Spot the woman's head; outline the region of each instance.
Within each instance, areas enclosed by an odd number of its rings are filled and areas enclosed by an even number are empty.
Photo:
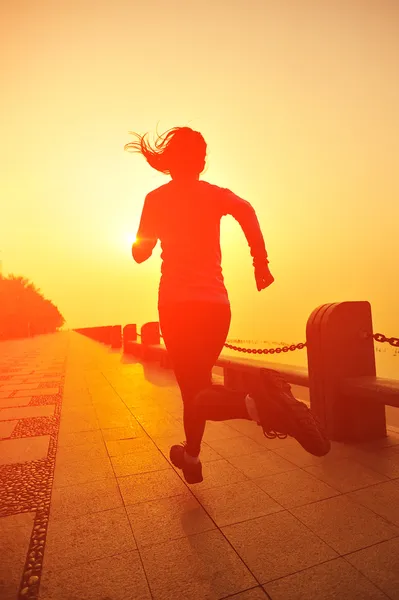
[[[169,174],[174,178],[198,177],[205,167],[206,147],[206,143],[202,135],[188,127],[176,127],[159,136],[152,146],[147,140],[148,134],[142,135],[130,132],[138,139],[125,145],[125,150],[136,152],[140,152],[151,166],[162,173]]]

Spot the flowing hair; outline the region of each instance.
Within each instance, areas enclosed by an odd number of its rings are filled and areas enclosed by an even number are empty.
[[[128,132],[137,139],[123,146],[125,150],[131,152],[139,152],[144,156],[150,166],[160,172],[167,174],[175,173],[179,175],[197,175],[203,171],[205,164],[206,150],[207,146],[202,134],[187,127],[175,127],[159,135],[158,133],[155,141],[152,146],[148,140],[149,133],[143,135],[133,132]]]

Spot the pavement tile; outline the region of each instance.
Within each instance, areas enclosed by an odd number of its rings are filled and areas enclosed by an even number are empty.
[[[105,441],[108,453],[111,457],[116,457],[148,451],[158,451],[152,439],[146,435],[139,437],[133,437],[130,439],[121,439]]]
[[[291,575],[265,585],[265,589],[269,596],[273,600],[341,600],[345,599],[356,600],[386,600],[386,596],[365,577],[343,559],[339,558]]]
[[[19,397],[32,396],[49,396],[56,395],[60,393],[59,387],[49,388],[38,388],[34,389],[31,385],[30,388],[27,388],[21,391],[16,391],[15,397]]]
[[[173,469],[164,470],[144,473],[118,478],[118,482],[124,503],[126,505],[134,504],[164,498],[176,496],[183,494],[189,495],[190,493],[187,487]]]
[[[358,448],[356,458],[358,462],[367,467],[390,478],[399,478],[399,450],[397,445],[393,446],[385,447],[375,451],[366,451]]]
[[[180,444],[184,438],[184,436],[178,435],[172,436],[153,436],[153,440],[156,445],[166,457],[169,461],[169,455],[171,446]],[[206,443],[202,441],[201,447],[201,451],[200,458],[202,463],[208,462],[221,459],[221,456]]]
[[[309,473],[343,493],[353,491],[362,488],[387,480],[385,476],[362,465],[349,459],[342,459],[331,462],[327,462],[319,466],[306,467],[305,470]]]
[[[264,450],[263,451],[243,456],[233,456],[229,458],[229,462],[251,479],[258,478],[268,474],[274,474],[297,469],[295,465],[275,453],[274,451]]]
[[[120,427],[112,428],[103,428],[102,433],[105,441],[115,441],[134,438],[143,437],[148,437],[137,421],[133,420],[128,424],[130,425]]]
[[[15,527],[27,527],[32,531],[34,522],[35,514],[34,512],[28,512],[26,513],[21,513],[12,515],[5,517],[0,517],[0,533],[4,533],[6,531]]]
[[[336,442],[331,442],[331,450],[327,455],[320,457],[315,456],[307,452],[299,443],[295,441],[293,443],[280,447],[275,450],[277,454],[290,461],[301,468],[306,467],[321,465],[327,462],[330,462],[346,458],[353,458],[353,447],[349,445]]]
[[[241,456],[263,451],[265,447],[246,436],[240,436],[232,438],[219,439],[208,442],[209,446],[215,450],[218,454],[224,458],[227,458]]]
[[[229,427],[242,434],[248,436],[258,430],[258,426],[255,422],[251,420],[241,419],[236,419],[229,421]]]
[[[20,369],[16,368],[15,369],[13,365],[8,365],[10,366],[6,368],[7,373],[19,376],[20,377],[28,376],[33,373],[32,369],[26,369],[22,368]],[[10,373],[10,369],[12,369],[12,373]]]
[[[46,436],[41,436],[18,438],[0,440],[0,465],[20,463],[47,458],[50,436]]]
[[[0,421],[0,439],[6,438],[10,437],[13,431],[18,423],[18,419],[13,421]]]
[[[97,412],[97,416],[99,425],[101,429],[108,429],[125,427],[129,427],[134,421],[131,414],[127,410],[121,411],[111,411],[109,404],[107,408],[104,412]]]
[[[87,458],[83,456],[80,461],[73,460],[58,463],[56,460],[56,465],[53,484],[55,488],[77,485],[109,478],[114,478],[114,473],[109,458]]]
[[[169,418],[171,419],[156,419],[148,421],[139,421],[142,427],[147,434],[151,437],[169,436],[176,435],[180,437],[180,439],[184,439],[184,429],[182,423],[181,423],[175,419]]]
[[[35,417],[46,416],[53,416],[55,407],[55,405],[45,405],[41,406],[36,406],[16,407],[0,409],[0,421],[5,420],[12,420]]]
[[[399,529],[368,509],[352,501],[347,496],[339,496],[297,508],[291,509],[292,513],[310,529],[339,553],[346,554],[399,535]]]
[[[13,382],[7,382],[2,384],[0,381],[0,391],[4,391],[5,392],[7,391],[12,392],[17,391],[22,391],[34,389],[37,391],[38,387],[38,385],[33,385],[33,386],[29,383],[22,384],[18,384]]]
[[[245,420],[232,420],[228,421],[229,427],[246,436],[252,439],[267,449],[274,450],[292,445],[298,445],[296,441],[292,438],[280,439],[277,438],[271,439],[265,437],[262,428],[253,421]]]
[[[33,520],[31,516],[28,523],[24,518],[17,526],[18,520],[14,517],[4,517],[0,519],[0,554],[1,558],[0,563],[0,596],[1,600],[16,600],[25,562],[32,530]],[[12,523],[4,522],[11,519]]]
[[[96,420],[96,412],[92,405],[86,406],[88,405],[76,405],[78,406],[68,407],[68,410],[63,410],[61,417],[61,426],[67,419],[72,420],[72,419],[77,421],[82,420]]]
[[[90,396],[83,393],[84,392],[79,392],[76,394],[70,395],[63,392],[62,399],[62,407],[65,414],[70,408],[75,409],[81,407],[87,408],[93,406],[92,400]]]
[[[195,494],[201,504],[219,527],[251,519],[282,510],[282,507],[252,481],[245,481],[229,485],[223,485],[218,487],[203,489],[199,486],[196,490]]]
[[[286,509],[294,507],[299,506],[338,495],[338,491],[301,469],[296,469],[287,472],[266,476],[253,481]]]
[[[352,554],[347,555],[345,559],[376,585],[393,600],[399,600],[399,538],[395,538],[358,551]]]
[[[97,444],[102,442],[103,438],[101,430],[97,429],[97,430],[82,431],[69,433],[64,432],[58,434],[58,454],[60,449],[64,447],[75,446],[80,446],[88,444]]]
[[[90,442],[83,443],[79,445],[72,445],[59,447],[57,451],[56,464],[57,468],[61,465],[84,461],[103,458],[107,463],[108,459],[108,453],[105,445],[102,439],[99,441],[94,443]]]
[[[336,557],[336,553],[315,535],[288,511],[282,511],[277,513],[232,525],[223,527],[222,531],[260,583],[266,583],[271,580],[288,575],[314,565]]]
[[[0,399],[0,409],[5,408],[23,406],[28,406],[32,399],[32,396],[18,397],[14,396],[9,398]]]
[[[133,551],[81,564],[73,568],[58,571],[44,570],[40,588],[40,600],[151,600],[150,594],[138,551]]]
[[[159,451],[155,448],[154,450],[143,451],[132,454],[128,454],[112,457],[111,456],[111,461],[116,477],[120,477],[140,473],[144,473],[152,471],[159,471],[165,469],[171,469],[171,465]]]
[[[203,482],[191,488],[194,494],[199,491],[228,484],[232,484],[241,481],[248,481],[248,480],[244,473],[237,469],[226,460],[223,459],[203,463],[202,467],[203,475]],[[181,474],[181,470],[177,472]]]
[[[119,488],[115,479],[105,479],[97,481],[92,481],[84,484],[58,488],[53,487],[50,512],[50,518],[57,519],[70,518],[103,511],[122,506],[123,504]]]
[[[65,409],[63,409],[59,431],[60,434],[72,433],[85,431],[96,430],[100,429],[97,419],[94,413],[89,413],[84,416],[79,417],[72,414],[71,415],[69,410],[68,413],[65,413]],[[1,412],[0,417],[1,419]]]
[[[206,423],[205,432],[203,438],[206,443],[213,441],[237,437],[236,430],[232,429],[230,426],[223,422],[217,422],[209,421]]]
[[[399,527],[399,481],[390,481],[375,485],[363,490],[358,490],[347,495],[352,500],[361,504]]]
[[[51,519],[49,523],[46,541],[46,549],[44,559],[44,569],[58,571],[79,565],[83,563],[130,551],[136,549],[136,545],[124,506],[116,509],[107,510],[74,518],[58,520]]]
[[[139,548],[165,542],[216,528],[214,523],[194,497],[185,494],[183,495],[127,506],[126,510]]]
[[[251,589],[232,596],[228,596],[225,600],[231,599],[232,600],[266,600],[267,596],[265,592],[262,587],[256,587]]]
[[[387,429],[387,435],[383,438],[369,442],[367,442],[356,444],[356,447],[364,450],[374,452],[380,449],[397,445],[399,450],[399,430]]]
[[[40,387],[45,384],[48,387],[58,387],[63,384],[63,380],[60,378],[55,378],[54,376],[43,378],[44,376],[38,377],[31,375],[24,379],[23,383],[28,384],[32,384],[31,387],[36,388],[39,383]]]
[[[256,585],[256,581],[226,540],[220,531],[210,531],[141,549],[141,554],[151,591],[155,600],[174,600],[178,599],[191,600],[216,600],[247,589]]]

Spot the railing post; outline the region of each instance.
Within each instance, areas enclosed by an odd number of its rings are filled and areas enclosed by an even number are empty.
[[[160,331],[158,322],[150,322],[143,325],[141,329],[141,343],[144,345],[160,345]]]
[[[370,303],[363,301],[325,304],[315,309],[309,318],[306,330],[310,397],[311,407],[320,420],[332,440],[352,442],[369,441],[386,436],[385,406],[377,402],[361,400],[346,396],[340,390],[341,381],[348,377],[375,376],[376,371],[373,339],[364,334],[373,332]]]
[[[123,331],[123,349],[125,353],[129,348],[129,343],[132,342],[136,342],[137,340],[137,328],[136,324],[128,324],[124,326]]]
[[[111,347],[114,348],[121,348],[122,344],[122,330],[121,325],[114,325],[116,326],[112,326],[111,333]]]

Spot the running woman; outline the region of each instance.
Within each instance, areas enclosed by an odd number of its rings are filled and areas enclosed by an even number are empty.
[[[207,146],[202,134],[187,127],[175,127],[158,137],[152,146],[146,137],[133,132],[135,140],[125,145],[125,150],[141,153],[152,168],[171,177],[171,181],[150,192],[145,199],[136,239],[132,247],[134,261],[141,263],[150,257],[156,244],[160,239],[162,264],[158,299],[159,321],[164,342],[181,392],[183,403],[183,417],[186,440],[184,444],[171,446],[170,459],[174,466],[181,469],[188,484],[202,482],[202,467],[199,457],[206,420],[250,419],[258,423],[267,437],[294,437],[310,453],[321,457],[329,451],[330,443],[321,430],[314,416],[305,404],[295,399],[288,384],[279,372],[268,369],[259,370],[259,381],[254,383],[253,389],[245,393],[212,384],[212,369],[227,339],[231,317],[230,304],[221,269],[220,226],[221,216],[232,215],[240,224],[250,248],[257,290],[261,291],[273,283],[274,279],[269,269],[268,258],[263,237],[256,214],[251,204],[228,189],[200,180],[205,164]]]

